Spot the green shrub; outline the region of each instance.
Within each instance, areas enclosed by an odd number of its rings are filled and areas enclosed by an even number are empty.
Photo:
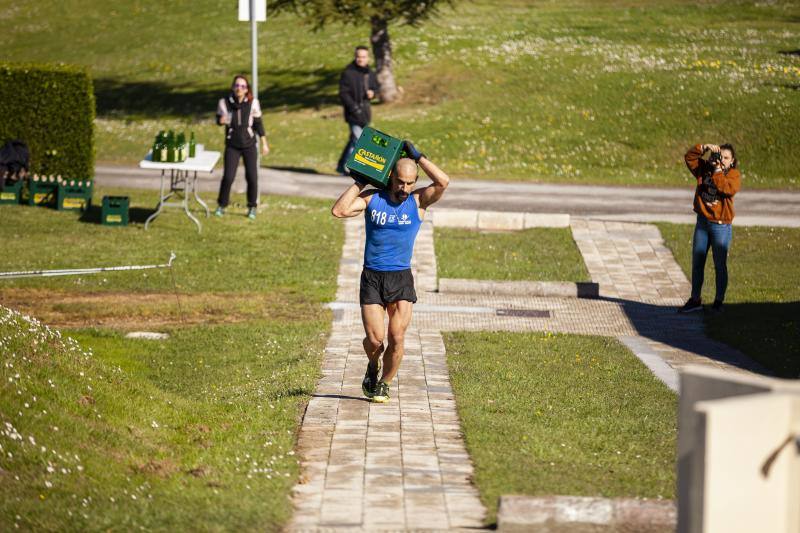
[[[34,64],[0,63],[0,143],[17,138],[29,145],[32,173],[61,174],[66,178],[84,179],[94,175],[94,142],[93,125],[95,114],[95,105],[92,81],[87,71],[79,67],[61,64]]]

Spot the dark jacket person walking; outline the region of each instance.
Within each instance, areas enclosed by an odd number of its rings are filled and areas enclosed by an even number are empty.
[[[229,203],[230,193],[240,158],[244,158],[247,192],[248,218],[255,219],[258,202],[258,171],[257,134],[261,139],[263,154],[267,155],[269,151],[262,120],[262,114],[259,102],[252,94],[247,78],[239,74],[234,78],[230,95],[219,100],[216,116],[218,125],[225,125],[224,172],[218,198],[218,207],[215,214],[223,217],[225,209]]]
[[[348,125],[349,131],[349,137],[337,164],[337,173],[346,174],[345,164],[363,130],[371,122],[371,113],[370,100],[374,98],[378,88],[377,79],[374,71],[369,68],[369,52],[366,46],[358,46],[355,50],[354,61],[345,68],[340,77],[339,96],[344,109],[344,118]]]

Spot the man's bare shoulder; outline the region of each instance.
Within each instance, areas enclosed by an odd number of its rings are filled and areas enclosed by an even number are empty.
[[[368,202],[374,194],[379,193],[378,189],[370,189],[364,190],[359,193],[359,197],[363,199]]]

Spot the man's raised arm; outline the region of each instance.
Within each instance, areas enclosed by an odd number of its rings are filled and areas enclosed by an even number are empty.
[[[449,176],[423,154],[409,141],[404,141],[404,149],[409,156],[416,161],[428,177],[432,180],[432,184],[424,188],[419,190],[419,208],[425,209],[440,199],[449,184]]]
[[[345,190],[332,207],[331,212],[334,217],[343,218],[354,217],[363,212],[367,207],[369,198],[374,191],[363,191],[367,184],[355,182]]]

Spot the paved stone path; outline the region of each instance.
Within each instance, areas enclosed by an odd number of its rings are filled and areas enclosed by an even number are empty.
[[[664,367],[658,369],[651,367],[658,377],[677,390],[676,370],[686,364],[713,366],[732,371],[764,371],[760,367],[740,352],[722,343],[711,340],[703,332],[701,313],[678,315],[675,307],[682,305],[690,293],[690,283],[665,244],[657,227],[649,224],[630,223],[583,219],[573,217],[571,223],[573,236],[593,281],[599,284],[601,299],[618,303],[625,314],[635,326],[636,334],[632,335],[626,332],[615,333],[642,361],[662,359],[673,372],[663,373]],[[615,334],[612,329],[606,334]]]
[[[666,384],[677,391],[677,369],[688,363],[713,366],[732,371],[750,371],[757,367],[739,352],[705,337],[700,314],[680,315],[674,311],[689,291],[688,281],[663,242],[656,226],[573,218],[572,231],[592,279],[600,284],[600,298],[591,299],[446,293],[438,293],[432,224],[424,222],[417,241],[413,263],[419,300],[406,339],[406,355],[393,387],[390,404],[371,404],[362,398],[360,386],[366,363],[361,343],[363,335],[358,303],[358,283],[363,253],[363,222],[361,218],[345,221],[346,237],[339,272],[332,333],[325,351],[322,376],[304,418],[298,445],[304,473],[294,491],[295,513],[289,530],[446,530],[481,527],[485,511],[471,482],[472,466],[463,441],[447,368],[441,331],[476,330],[545,331],[613,336],[621,340]]]
[[[306,411],[298,443],[303,469],[301,481],[295,489],[295,513],[289,529],[294,531],[339,529],[368,531],[413,529],[446,530],[481,527],[485,511],[471,482],[472,466],[463,442],[446,364],[444,343],[438,330],[424,328],[413,320],[405,340],[406,354],[398,374],[392,385],[392,398],[389,404],[372,404],[362,397],[360,385],[367,364],[361,343],[364,335],[357,303],[358,282],[363,254],[363,222],[359,219],[346,221],[346,238],[340,268],[337,301],[352,304],[335,311],[333,327],[325,352],[321,379]],[[413,266],[421,301],[426,291],[435,289],[436,267],[431,225],[426,222],[420,231]]]
[[[628,223],[572,218],[571,225],[573,237],[582,255],[592,280],[599,284],[601,297],[617,298],[636,301],[644,301],[665,305],[682,305],[690,293],[690,285],[684,273],[665,244],[657,227],[649,224]]]

